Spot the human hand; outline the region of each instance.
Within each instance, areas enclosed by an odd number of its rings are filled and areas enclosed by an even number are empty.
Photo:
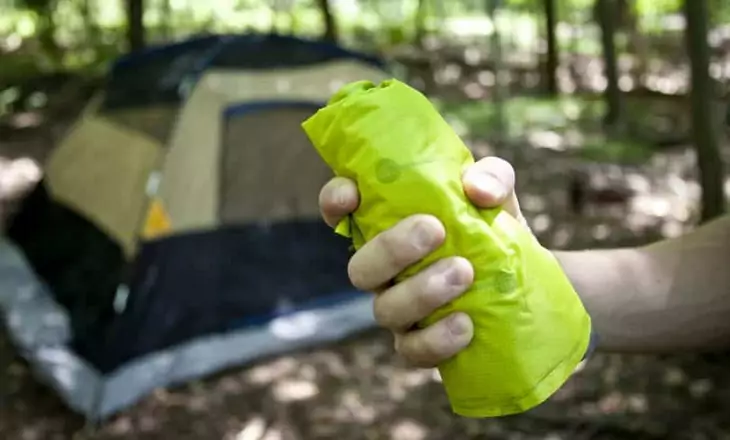
[[[422,259],[439,247],[445,239],[445,229],[437,218],[427,215],[414,215],[401,221],[389,230],[384,231],[368,242],[352,256],[348,266],[349,279],[357,289],[375,292],[374,315],[379,325],[390,330],[394,334],[396,351],[415,366],[429,368],[455,355],[469,344],[473,335],[473,325],[467,314],[457,312],[423,329],[416,329],[415,324],[468,290],[473,281],[474,271],[469,261],[459,257],[451,257],[440,260],[413,276],[396,284],[393,279],[408,267]],[[486,157],[468,168],[462,178],[466,196],[479,208],[491,208],[500,206],[526,226],[514,191],[515,171],[507,161],[494,157]],[[354,211],[359,203],[358,189],[352,180],[337,177],[328,182],[322,189],[319,196],[321,214],[328,225],[335,227],[340,220]]]

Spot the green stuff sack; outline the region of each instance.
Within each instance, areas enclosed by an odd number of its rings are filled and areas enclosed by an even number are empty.
[[[579,298],[552,254],[540,245],[533,235],[509,214],[501,209],[479,210],[466,198],[462,184],[462,174],[474,161],[473,155],[424,95],[401,82],[390,79],[378,85],[363,81],[348,84],[338,91],[325,106],[301,125],[316,149],[335,174],[356,181],[360,195],[360,205],[354,213],[338,225],[336,232],[351,238],[356,249],[410,215],[424,213],[438,217],[446,229],[446,241],[438,250],[400,275],[399,281],[412,275],[438,260],[452,255],[469,259],[475,269],[475,280],[470,290],[419,324],[426,327],[456,310],[468,313],[474,322],[474,338],[468,347],[438,367],[454,413],[467,417],[495,417],[523,412],[543,402],[561,387],[581,362],[588,348],[591,334],[591,321]]]

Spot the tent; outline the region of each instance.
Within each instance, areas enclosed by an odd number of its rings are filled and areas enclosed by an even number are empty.
[[[347,278],[348,243],[334,234],[320,219],[317,202],[319,189],[331,176],[299,125],[346,82],[363,79],[380,81],[390,76],[383,60],[325,43],[274,35],[215,35],[159,47],[123,57],[114,64],[103,87],[48,159],[42,180],[25,199],[0,242],[0,307],[13,341],[41,379],[55,389],[69,406],[92,420],[101,420],[137,402],[155,388],[173,385],[271,355],[342,338],[374,325],[370,296],[354,290]]]

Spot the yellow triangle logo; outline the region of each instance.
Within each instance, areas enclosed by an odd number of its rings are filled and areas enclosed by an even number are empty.
[[[155,199],[152,202],[149,208],[142,233],[144,239],[153,239],[166,234],[170,232],[172,228],[172,225],[169,217],[162,204],[159,200]]]

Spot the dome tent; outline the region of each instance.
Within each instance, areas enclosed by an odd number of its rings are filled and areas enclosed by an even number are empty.
[[[92,420],[103,419],[136,402],[155,388],[180,383],[259,358],[326,341],[336,340],[374,325],[370,296],[354,290],[347,278],[348,242],[332,233],[319,216],[317,198],[320,187],[332,176],[299,126],[344,83],[357,80],[381,81],[389,76],[384,61],[325,43],[274,35],[237,36],[209,36],[155,48],[122,58],[113,65],[104,88],[91,102],[45,164],[44,177],[24,201],[0,242],[0,306],[12,339],[39,377],[56,390],[70,407]]]

